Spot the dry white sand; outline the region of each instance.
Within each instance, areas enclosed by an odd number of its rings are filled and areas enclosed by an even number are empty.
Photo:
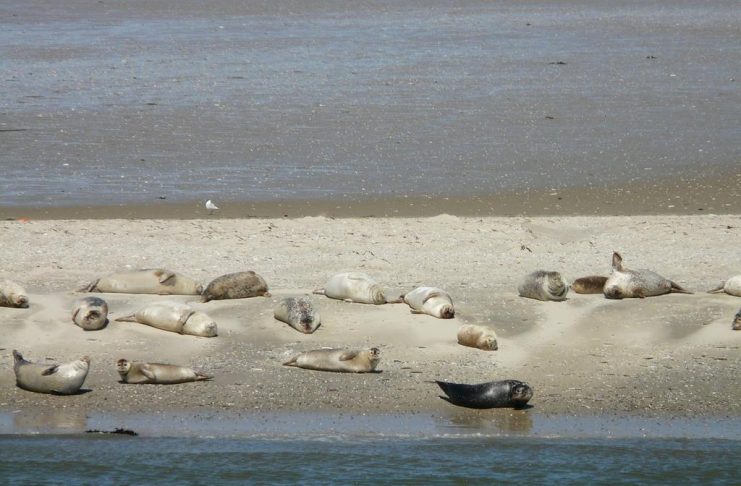
[[[511,378],[527,381],[536,389],[531,404],[542,413],[575,414],[624,413],[653,416],[740,416],[741,392],[738,380],[741,332],[731,330],[731,321],[741,305],[741,298],[704,292],[732,275],[741,274],[741,217],[737,215],[531,218],[509,217],[464,218],[445,215],[427,218],[124,220],[0,221],[1,277],[15,280],[29,289],[30,309],[1,308],[0,412],[49,406],[85,412],[172,411],[334,410],[352,412],[438,412],[454,407],[439,399],[434,379],[472,383]],[[219,322],[218,338],[183,336],[132,323],[111,322],[105,330],[86,333],[70,321],[76,287],[115,270],[166,267],[206,283],[230,271],[255,270],[268,281],[273,297],[199,303],[196,296],[97,294],[109,301],[111,320],[132,312],[145,303],[163,299],[191,302]],[[336,272],[364,271],[397,293],[422,285],[441,286],[453,296],[458,314],[452,321],[412,314],[404,303],[379,306],[347,303],[313,295],[324,321],[316,333],[306,336],[273,319],[272,309],[278,298],[312,292]],[[697,293],[619,301],[570,293],[566,302],[540,302],[516,296],[517,281],[535,269],[558,270],[569,279],[592,274],[609,274],[612,250],[621,251],[627,268],[649,268]],[[85,386],[91,392],[69,397],[38,395],[15,388],[11,350],[17,349],[33,361],[62,362],[88,353],[93,364]],[[381,373],[356,375],[310,371],[280,365],[293,353],[326,346],[354,348],[376,346],[382,350]],[[119,384],[114,362],[119,358],[188,365],[216,376],[213,381],[170,386]],[[499,351],[486,352],[456,344],[457,329],[466,322],[493,327],[499,335]]]

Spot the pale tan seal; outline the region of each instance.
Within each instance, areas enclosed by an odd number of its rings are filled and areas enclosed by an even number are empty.
[[[571,289],[575,292],[581,294],[602,294],[605,284],[609,277],[599,276],[592,276],[582,277],[575,280],[571,283]]]
[[[720,292],[722,291],[730,295],[737,296],[741,297],[741,275],[736,275],[723,282],[717,287],[707,292],[710,293]]]
[[[115,273],[102,277],[79,289],[78,291],[112,293],[149,294],[168,295],[199,295],[202,290],[202,285],[192,279],[182,275],[165,269],[158,268],[156,269],[144,269]]]
[[[613,270],[606,283],[603,290],[604,296],[610,299],[635,298],[633,297],[641,298],[666,294],[671,292],[692,294],[679,285],[650,270],[645,269],[631,270],[625,269],[622,263],[622,257],[618,252],[614,252],[612,262]]]
[[[376,368],[380,360],[380,350],[374,347],[369,349],[359,350],[327,349],[322,349],[309,351],[299,354],[283,364],[287,366],[292,366],[306,369],[324,371],[343,372],[362,373],[373,372]]]
[[[259,296],[271,297],[271,295],[268,290],[268,285],[264,279],[253,271],[248,271],[222,275],[210,282],[206,288],[202,293],[202,302],[207,302],[212,300],[233,299],[249,298]]]
[[[314,290],[315,294],[325,295],[330,298],[350,302],[381,305],[388,302],[385,296],[383,288],[368,275],[363,273],[355,272],[346,272],[332,276],[323,289]]]
[[[518,287],[519,296],[545,301],[561,301],[565,300],[569,289],[569,285],[563,278],[559,272],[539,270],[531,273],[524,277]]]
[[[451,297],[447,292],[439,288],[433,287],[419,287],[402,296],[402,300],[410,306],[412,313],[428,314],[428,315],[443,319],[453,318],[455,315],[454,305]]]
[[[29,305],[28,295],[25,289],[20,285],[10,280],[5,279],[5,280],[0,281],[0,306],[18,308],[27,308]]]
[[[275,319],[286,323],[298,331],[307,334],[313,333],[321,324],[321,318],[319,312],[314,309],[312,301],[308,296],[298,298],[290,297],[281,299],[274,308],[274,315]]]
[[[107,324],[108,306],[105,300],[97,297],[85,297],[75,302],[72,314],[72,319],[74,323],[86,331],[99,330],[104,328]]]
[[[163,330],[183,334],[205,337],[215,337],[217,333],[217,324],[206,314],[193,308],[186,304],[176,302],[164,301],[149,304],[133,314],[115,319],[119,322],[136,322],[154,327]]]
[[[38,364],[26,361],[18,351],[13,350],[14,362],[14,369],[17,386],[25,390],[40,393],[44,393],[66,395],[78,393],[84,383],[90,367],[90,358],[86,356],[68,363],[60,364]]]
[[[491,351],[498,349],[497,337],[495,331],[492,329],[484,326],[468,324],[460,327],[457,334],[457,339],[459,344],[466,346],[477,348],[482,350]]]
[[[137,362],[131,362],[125,359],[119,359],[117,362],[117,370],[121,378],[121,383],[134,384],[176,384],[189,382],[211,380],[212,376],[199,372],[187,367],[168,364]]]

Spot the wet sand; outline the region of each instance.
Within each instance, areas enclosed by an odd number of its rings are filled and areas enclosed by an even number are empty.
[[[460,199],[460,209],[424,212],[401,207],[408,215],[465,214],[472,198],[478,215],[548,214],[549,200],[517,203],[507,212],[495,209],[518,194],[585,190],[595,195],[576,205],[569,196],[559,214],[603,214],[662,211],[654,206],[690,205],[727,213],[725,203],[738,204],[741,103],[739,81],[741,16],[735,2],[650,1],[646,2],[540,1],[390,2],[234,2],[123,1],[95,3],[12,0],[0,6],[4,96],[0,100],[0,208],[118,206],[150,207],[164,202],[182,206],[211,199],[233,203],[257,216],[283,216],[262,210],[287,201],[344,201]],[[644,203],[609,194],[610,208],[600,204],[601,186],[616,191],[645,183],[646,195],[654,185],[667,194]],[[291,202],[296,216],[314,214]],[[180,217],[176,208],[165,217]],[[345,215],[366,216],[351,209]]]
[[[653,417],[738,417],[740,400],[738,380],[741,334],[730,327],[741,301],[737,296],[704,293],[720,281],[741,272],[737,256],[741,218],[737,215],[594,217],[460,217],[443,215],[429,218],[350,218],[143,220],[0,221],[0,236],[6,258],[0,278],[11,278],[25,285],[32,296],[30,309],[0,309],[4,330],[0,368],[0,410],[8,412],[53,406],[90,413],[121,412],[152,413],[219,411],[332,411],[340,413],[442,413],[454,407],[439,398],[434,379],[472,383],[511,378],[527,381],[537,390],[531,404],[538,413],[576,415],[623,414]],[[113,319],[130,313],[147,302],[168,299],[189,303],[212,316],[219,324],[218,338],[183,336],[132,323],[112,322],[102,331],[84,332],[70,322],[71,303],[81,295],[71,291],[89,281],[116,270],[159,266],[176,270],[205,283],[224,273],[253,269],[266,278],[274,297],[197,303],[197,297],[105,294]],[[423,285],[439,286],[451,292],[458,311],[453,321],[411,314],[406,304],[371,305],[353,304],[313,296],[324,320],[316,334],[304,335],[273,319],[272,308],[279,297],[309,293],[336,272],[351,270],[367,272],[395,293]],[[606,300],[602,295],[569,295],[567,302],[539,302],[516,296],[518,279],[535,269],[559,270],[569,279],[591,274],[608,274],[612,250],[621,250],[627,268],[650,268],[695,292],[621,301]],[[12,348],[34,361],[68,361],[84,353],[92,356],[92,370],[85,385],[90,393],[58,398],[16,389],[12,369]],[[301,370],[280,365],[296,352],[323,347],[379,347],[382,352],[381,373],[353,375]],[[214,381],[171,386],[121,385],[113,363],[120,358],[188,365],[215,375]],[[455,337],[459,325],[472,322],[494,328],[500,338],[498,351],[486,352],[457,345]]]

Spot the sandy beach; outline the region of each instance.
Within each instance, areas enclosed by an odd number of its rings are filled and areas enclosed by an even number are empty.
[[[326,218],[223,219],[218,216],[187,220],[21,220],[0,222],[3,262],[0,275],[25,285],[32,301],[29,309],[0,308],[4,331],[0,346],[0,412],[54,408],[82,413],[261,412],[436,413],[454,408],[439,398],[435,379],[472,383],[511,378],[526,381],[536,389],[531,410],[543,414],[580,415],[623,414],[652,417],[740,417],[741,394],[738,382],[741,332],[731,331],[731,322],[741,303],[737,296],[705,293],[724,279],[741,273],[738,245],[741,240],[741,215],[701,215],[522,217]],[[224,273],[254,269],[267,280],[273,297],[199,303],[196,296],[97,294],[109,302],[111,323],[102,331],[86,332],[71,323],[71,303],[81,295],[73,289],[113,271],[164,266],[206,283]],[[452,321],[412,314],[405,304],[370,305],[345,303],[314,294],[313,301],[322,314],[322,326],[312,335],[303,335],[273,318],[272,308],[280,297],[310,293],[338,271],[366,271],[392,292],[406,292],[420,285],[441,286],[452,295],[458,312]],[[524,275],[536,269],[559,270],[568,280],[592,274],[608,275],[613,250],[621,251],[627,268],[650,268],[696,293],[617,301],[571,293],[566,302],[541,302],[517,296],[516,285]],[[65,362],[87,353],[93,359],[83,395],[63,397],[34,394],[15,387],[11,351],[15,348],[32,361]],[[138,324],[112,321],[150,302],[165,299],[190,303],[218,321],[219,337],[203,338],[173,334]],[[380,347],[380,373],[354,375],[303,370],[280,365],[296,352],[325,347]],[[114,361],[120,358],[187,365],[214,375],[214,381],[168,386],[119,384]],[[499,338],[499,351],[486,352],[456,344],[457,329],[468,322],[495,328]],[[464,415],[481,413],[455,409]]]

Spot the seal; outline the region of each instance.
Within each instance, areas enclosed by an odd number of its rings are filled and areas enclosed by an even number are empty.
[[[77,291],[88,292],[147,294],[172,295],[200,295],[203,286],[186,276],[164,269],[158,268],[156,269],[145,269],[115,273],[102,277],[82,287]]]
[[[622,257],[618,252],[614,252],[612,262],[613,271],[605,284],[603,291],[606,298],[613,299],[631,298],[635,297],[642,298],[670,293],[670,292],[692,294],[675,283],[650,270],[645,269],[631,270],[625,269],[622,263]]]
[[[29,304],[27,293],[22,286],[8,279],[0,281],[0,306],[18,308],[28,308]]]
[[[709,293],[714,293],[722,291],[730,295],[737,296],[741,297],[741,275],[737,275],[726,280],[728,281],[723,282],[717,287],[707,292]]]
[[[736,314],[734,320],[732,324],[732,329],[735,330],[741,330],[741,310],[739,310]]]
[[[288,297],[280,300],[274,309],[274,318],[285,323],[298,331],[307,334],[313,333],[321,325],[321,318],[318,312],[314,308],[311,299],[307,296],[298,298]]]
[[[233,299],[247,298],[259,296],[271,297],[271,295],[268,291],[268,286],[265,280],[253,271],[247,271],[222,275],[210,282],[202,294],[202,302],[208,302],[212,300]]]
[[[545,301],[561,301],[565,300],[569,289],[568,283],[564,280],[559,272],[539,270],[531,273],[524,277],[518,288],[519,296]]]
[[[469,324],[460,327],[457,334],[457,340],[459,344],[488,351],[493,351],[498,349],[497,336],[493,329],[484,326]]]
[[[90,367],[90,357],[84,356],[77,360],[62,364],[38,364],[27,361],[17,350],[13,350],[14,362],[14,369],[17,386],[25,390],[40,393],[67,395],[78,393],[84,383]]]
[[[502,380],[472,385],[435,381],[447,396],[439,397],[455,405],[470,408],[480,409],[499,408],[523,408],[533,396],[533,389],[526,383],[516,380]]]
[[[588,276],[586,277],[578,278],[571,283],[571,289],[578,294],[602,294],[605,284],[609,277],[599,276]]]
[[[369,349],[359,350],[327,349],[323,349],[308,351],[297,355],[287,362],[283,363],[286,366],[292,366],[307,369],[323,371],[360,373],[374,372],[380,360],[380,350],[374,347]]]
[[[187,304],[167,301],[162,301],[147,305],[133,314],[115,319],[118,322],[135,322],[147,325],[163,330],[183,334],[205,337],[215,337],[217,333],[217,324],[205,313],[195,310]]]
[[[125,359],[119,359],[117,362],[117,370],[121,378],[121,383],[134,384],[176,384],[189,382],[211,380],[212,376],[199,372],[187,367],[168,364],[137,362],[131,362]]]
[[[438,318],[445,319],[454,318],[455,312],[452,299],[448,293],[441,289],[434,287],[419,287],[401,297],[403,301],[411,307],[411,312],[427,314]]]
[[[72,319],[74,323],[86,331],[99,330],[104,328],[108,323],[107,315],[108,313],[108,306],[105,300],[97,297],[85,297],[77,301],[74,305],[72,315]]]
[[[356,272],[347,272],[334,275],[329,280],[324,288],[316,290],[312,293],[323,295],[333,299],[343,300],[349,302],[372,304],[380,305],[388,302],[384,294],[383,288],[378,284],[367,274]]]

